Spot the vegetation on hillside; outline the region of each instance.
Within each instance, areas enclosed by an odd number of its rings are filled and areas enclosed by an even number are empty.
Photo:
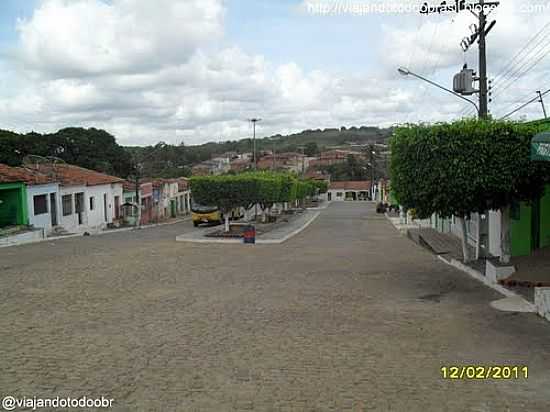
[[[136,147],[124,147],[117,144],[115,137],[103,130],[92,128],[67,128],[51,134],[42,134],[36,133],[20,134],[8,131],[0,130],[0,162],[13,166],[20,166],[27,155],[47,157],[53,156],[72,164],[126,178],[131,175],[136,163],[142,165],[142,176],[169,178],[191,175],[191,166],[226,152],[246,153],[252,151],[252,139],[216,143],[212,142],[194,146],[187,146],[183,144],[175,145]],[[276,152],[304,152],[312,157],[328,147],[353,143],[362,143],[388,140],[391,133],[391,129],[380,129],[373,127],[362,127],[346,129],[307,130],[303,132],[286,136],[280,135],[257,139],[257,151],[272,150],[275,145]]]

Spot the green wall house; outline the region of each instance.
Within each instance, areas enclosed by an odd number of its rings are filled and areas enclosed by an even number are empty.
[[[18,182],[13,183],[0,183],[0,228],[18,225],[28,225],[27,203],[26,188],[24,183]]]
[[[512,256],[526,256],[530,255],[532,251],[550,246],[550,186],[547,186],[544,194],[541,198],[530,203],[522,202],[513,207],[511,225],[511,240]]]

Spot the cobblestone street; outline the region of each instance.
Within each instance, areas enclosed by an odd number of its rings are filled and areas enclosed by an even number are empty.
[[[113,398],[115,411],[499,411],[550,411],[550,324],[532,314],[501,313],[488,305],[501,296],[440,261],[398,233],[384,217],[376,214],[371,203],[343,203],[331,205],[303,232],[282,245],[209,245],[177,243],[174,237],[192,229],[190,222],[138,231],[62,240],[0,250],[0,396],[31,397],[80,396]],[[505,381],[443,381],[440,367],[455,365],[528,365],[530,378]]]

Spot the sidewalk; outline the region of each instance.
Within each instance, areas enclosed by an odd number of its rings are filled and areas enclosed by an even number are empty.
[[[443,262],[463,272],[504,296],[504,299],[491,302],[491,306],[502,311],[537,313],[537,308],[533,303],[525,299],[522,295],[499,284],[491,282],[485,275],[485,261],[477,261],[466,264],[462,262],[463,259],[462,248],[460,240],[454,236],[441,233],[431,228],[421,228],[417,225],[401,225],[399,218],[392,218],[386,215],[389,221],[404,235],[419,245],[427,249],[434,254]]]

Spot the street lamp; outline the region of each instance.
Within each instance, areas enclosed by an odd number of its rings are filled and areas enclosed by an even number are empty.
[[[412,76],[424,81],[430,84],[447,92],[452,94],[457,97],[468,102],[474,106],[479,116],[480,110],[477,104],[473,101],[464,97],[463,96],[432,81],[411,71],[407,68],[403,67],[399,67],[398,70],[399,74],[406,76]]]
[[[257,163],[256,144],[256,123],[262,121],[262,119],[260,118],[252,118],[248,120],[253,123],[253,154],[254,166],[254,170],[257,170]]]

